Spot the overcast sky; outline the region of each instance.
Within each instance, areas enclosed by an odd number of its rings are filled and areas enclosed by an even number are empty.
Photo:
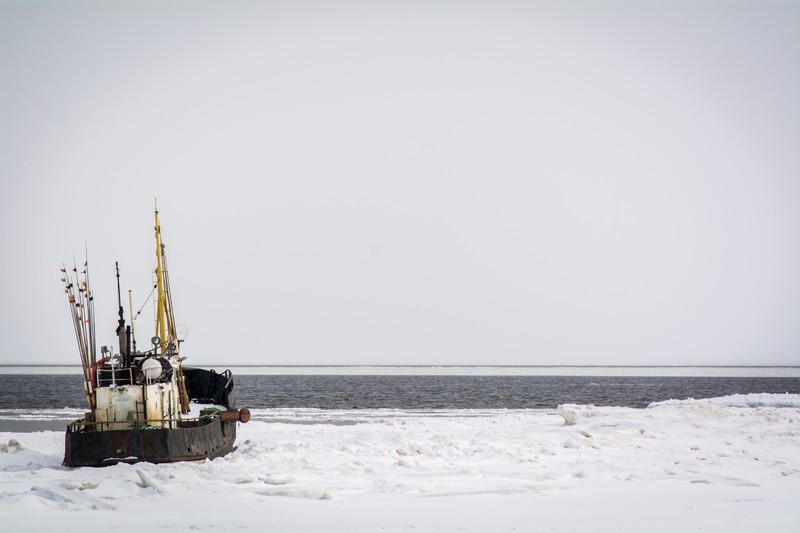
[[[154,264],[153,199],[157,196],[170,266],[177,320],[189,331],[183,349],[190,363],[313,364],[638,364],[800,364],[800,3],[753,1],[296,1],[0,2],[0,280],[0,363],[76,363],[80,362],[58,269],[88,251],[97,301],[99,344],[113,343],[117,304],[113,261],[121,264],[123,292],[145,309],[135,326],[141,346],[153,335],[152,305],[146,302]]]

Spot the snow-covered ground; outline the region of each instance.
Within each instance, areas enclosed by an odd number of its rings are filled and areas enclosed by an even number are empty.
[[[195,531],[450,531],[733,532],[798,533],[800,521],[800,395],[763,395],[659,403],[644,409],[566,405],[556,410],[360,411],[256,410],[253,422],[239,427],[238,449],[224,458],[198,463],[117,465],[110,468],[62,468],[63,438],[62,432],[0,433],[0,531]]]

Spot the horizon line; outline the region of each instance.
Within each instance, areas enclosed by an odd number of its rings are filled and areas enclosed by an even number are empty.
[[[251,367],[272,368],[357,368],[361,367],[376,368],[800,368],[800,365],[782,364],[745,365],[741,364],[717,364],[695,365],[669,364],[634,365],[624,364],[543,364],[539,365],[497,364],[493,365],[485,364],[379,364],[251,364],[198,363],[184,365],[188,367],[197,366],[225,366],[233,368]],[[81,364],[69,363],[7,363],[0,364],[0,368],[9,367],[81,367]]]

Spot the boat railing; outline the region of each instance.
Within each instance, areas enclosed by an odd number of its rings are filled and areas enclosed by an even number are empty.
[[[104,368],[97,374],[97,387],[105,387],[113,385],[129,385],[134,383],[133,368],[117,368],[109,371]]]
[[[156,419],[108,420],[100,421],[77,420],[67,425],[67,433],[83,432],[90,431],[101,431],[135,429],[144,430],[195,427],[202,426],[212,422],[216,418],[222,418],[221,412],[210,414],[205,414],[197,417],[189,418],[174,418]]]

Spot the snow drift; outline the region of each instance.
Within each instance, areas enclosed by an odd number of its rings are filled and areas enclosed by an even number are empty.
[[[279,409],[255,411],[251,423],[241,426],[237,450],[225,457],[198,463],[116,465],[109,468],[62,468],[63,433],[0,433],[0,515],[7,531],[137,531],[154,527],[173,530],[382,531],[670,531],[769,531],[775,533],[800,531],[800,395],[746,395],[711,399],[660,402],[643,409],[565,405],[556,410],[340,411]]]

